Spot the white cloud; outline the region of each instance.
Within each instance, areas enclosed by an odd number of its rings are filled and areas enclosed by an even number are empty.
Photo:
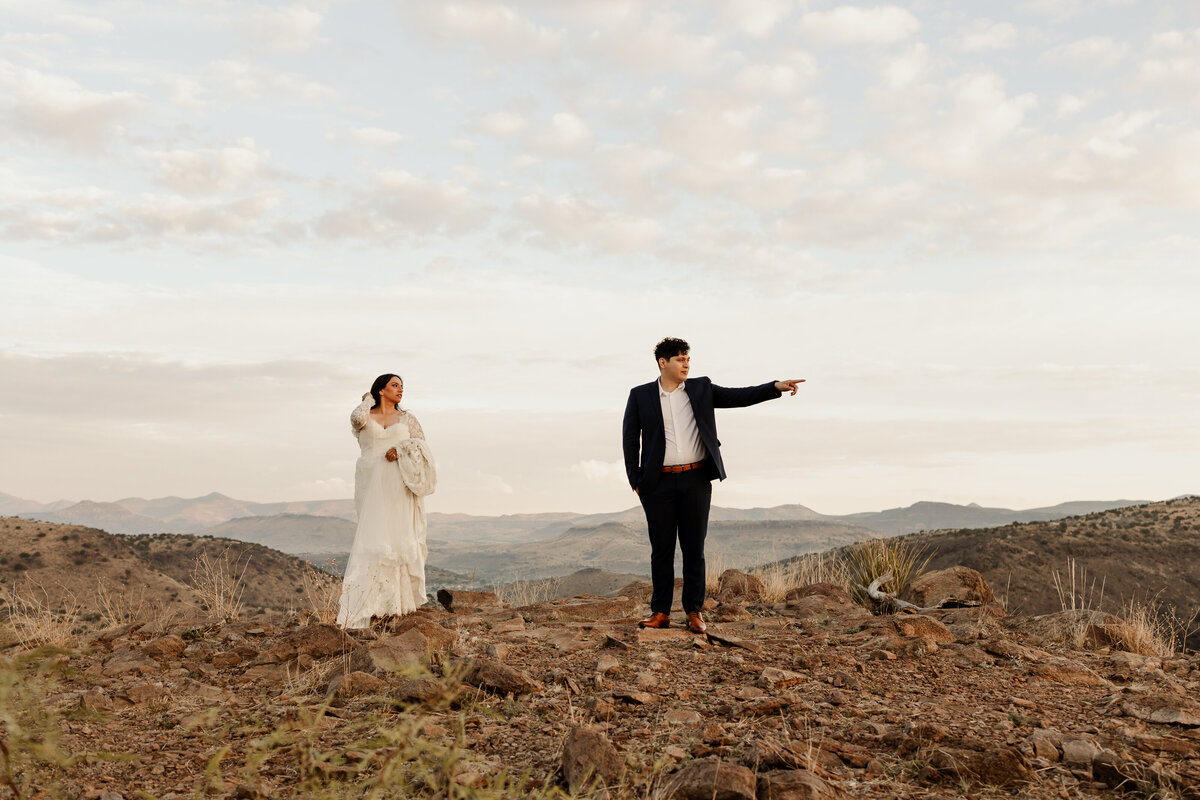
[[[257,7],[248,14],[247,19],[238,21],[237,28],[246,39],[256,47],[274,51],[299,51],[308,49],[317,41],[323,20],[321,15],[304,6],[293,5],[279,8]]]
[[[716,36],[696,33],[688,29],[687,19],[680,14],[659,10],[655,7],[641,16],[628,16],[620,25],[594,30],[588,36],[582,46],[586,54],[600,61],[608,68],[621,71],[670,72],[680,75],[704,74],[715,70],[722,56],[721,43]]]
[[[894,89],[901,88],[914,83],[925,74],[929,67],[931,60],[929,47],[922,43],[917,43],[908,47],[890,60],[884,69],[884,77],[887,84]]]
[[[336,239],[348,238],[387,242],[401,235],[424,235],[440,233],[464,233],[478,228],[485,223],[490,213],[487,205],[464,186],[447,181],[437,181],[417,176],[403,170],[387,170],[374,174],[371,187],[348,205],[324,212],[312,224],[313,231],[321,236]]]
[[[568,155],[582,153],[590,147],[592,139],[591,129],[583,119],[573,113],[561,112],[553,115],[549,123],[530,137],[529,145],[535,153],[554,155]]]
[[[504,110],[487,114],[479,121],[477,128],[482,132],[495,137],[508,137],[521,132],[527,127],[528,122],[524,115],[515,111]]]
[[[238,192],[250,188],[275,175],[269,163],[269,152],[256,146],[252,139],[244,139],[235,144],[223,147],[188,150],[154,151],[148,153],[159,165],[159,180],[172,190],[185,194],[202,194]]]
[[[375,127],[362,127],[354,130],[350,133],[350,137],[357,142],[368,145],[387,148],[396,146],[404,141],[404,135],[396,131]]]
[[[603,486],[618,488],[628,488],[628,482],[623,461],[617,461],[607,462],[594,459],[586,459],[571,465],[570,471],[580,475],[589,482]]]
[[[78,150],[98,151],[108,144],[122,129],[122,124],[132,119],[142,105],[138,96],[128,91],[103,92],[90,90],[70,78],[0,63],[0,86],[11,91],[11,104],[3,111],[23,133],[61,143]]]
[[[1098,36],[1056,46],[1045,53],[1045,57],[1050,60],[1069,64],[1086,69],[1106,69],[1114,67],[1127,56],[1131,48],[1127,42],[1120,42],[1106,36]]]
[[[539,193],[526,196],[515,202],[514,213],[525,225],[521,235],[524,240],[537,246],[555,249],[581,247],[588,251],[598,253],[647,251],[653,248],[661,236],[661,224],[655,219],[628,215],[597,205],[583,197],[573,195],[551,196]]]
[[[1017,42],[1018,31],[1016,27],[1010,23],[996,22],[985,19],[977,19],[960,29],[950,40],[953,47],[964,52],[979,53],[1007,49],[1013,47]]]
[[[772,34],[780,23],[792,12],[794,5],[793,0],[726,0],[721,9],[721,18],[725,23],[734,25],[746,35],[756,38],[766,37]]]
[[[816,59],[812,55],[799,51],[791,51],[784,57],[774,62],[759,62],[748,64],[740,69],[731,84],[739,91],[749,94],[778,95],[783,96],[794,95],[811,87],[816,79],[819,72]]]
[[[296,100],[306,103],[318,105],[337,99],[338,91],[328,84],[293,73],[282,71],[237,59],[224,59],[211,63],[208,67],[208,85],[212,87],[212,94],[218,96],[226,90],[242,100]]]
[[[428,34],[442,41],[475,47],[490,57],[508,60],[520,60],[550,56],[561,48],[566,40],[563,31],[539,24],[524,16],[512,5],[491,2],[466,0],[462,2],[429,3],[424,0],[407,0],[401,3],[401,15],[409,22],[418,26]]]
[[[105,36],[112,33],[116,28],[110,20],[98,17],[85,15],[60,13],[53,16],[55,24],[79,33],[96,36]]]
[[[920,28],[920,23],[912,13],[898,5],[869,7],[849,6],[839,6],[828,11],[815,11],[804,14],[798,24],[798,32],[811,42],[826,45],[893,44],[914,36]]]

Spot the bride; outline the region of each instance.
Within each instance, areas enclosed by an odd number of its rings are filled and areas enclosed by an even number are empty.
[[[426,523],[423,500],[436,486],[435,466],[420,424],[412,413],[400,408],[404,381],[395,374],[379,375],[361,404],[351,414],[351,428],[361,447],[355,475],[355,498],[357,529],[345,571],[337,624],[347,628],[368,628],[373,617],[407,614],[425,602]]]

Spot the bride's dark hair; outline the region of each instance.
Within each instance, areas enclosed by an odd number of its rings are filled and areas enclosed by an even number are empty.
[[[379,407],[381,403],[380,392],[390,381],[393,377],[399,379],[403,386],[403,378],[398,375],[389,373],[378,376],[374,381],[371,387],[370,392],[373,398],[374,402],[371,408],[373,409]],[[400,409],[397,403],[395,408]]]

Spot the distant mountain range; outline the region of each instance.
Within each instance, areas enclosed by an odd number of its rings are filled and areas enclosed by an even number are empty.
[[[352,499],[263,503],[240,500],[215,492],[198,498],[167,497],[151,499],[131,497],[112,502],[66,501],[42,504],[0,492],[0,515],[17,516],[49,522],[86,525],[117,533],[183,532],[220,534],[210,529],[236,519],[276,517],[281,527],[270,534],[264,526],[259,533],[265,537],[308,537],[312,546],[332,536],[319,552],[336,552],[337,535],[313,518],[355,519]],[[1136,504],[1144,501],[1116,500],[1070,502],[1048,507],[1020,510],[922,501],[907,507],[843,515],[825,515],[799,504],[747,509],[713,507],[711,521],[810,521],[843,522],[860,526],[883,536],[946,528],[991,527],[1017,522],[1048,521]],[[428,515],[430,536],[450,542],[514,543],[550,539],[572,528],[596,526],[611,522],[641,525],[645,522],[639,506],[598,515],[557,512],[486,516],[433,512]],[[290,545],[278,548],[294,553],[299,547]]]
[[[586,567],[641,575],[647,571],[649,552],[642,509],[636,507],[597,515],[556,512],[490,516],[438,513],[428,514],[429,566],[469,575],[481,582],[555,576]],[[127,498],[113,502],[80,501],[43,504],[0,493],[0,513],[47,522],[81,525],[120,534],[189,533],[260,544],[282,552],[341,564],[350,548],[355,530],[353,500],[256,503],[213,493],[200,497]],[[1069,502],[1049,507],[1020,510],[921,501],[908,507],[844,515],[825,515],[799,504],[747,509],[712,508],[708,554],[728,566],[745,566],[839,546],[878,536],[893,536],[924,530],[996,527],[1016,522],[1043,522],[1133,505],[1133,500]]]

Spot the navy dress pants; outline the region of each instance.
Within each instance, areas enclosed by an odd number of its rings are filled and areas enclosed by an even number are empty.
[[[651,612],[670,613],[674,586],[674,563],[676,540],[682,553],[683,569],[682,605],[685,612],[702,611],[705,595],[705,566],[704,549],[712,491],[711,480],[702,468],[680,473],[664,473],[654,489],[639,497],[646,516],[651,547],[651,569],[653,589],[651,604]]]

